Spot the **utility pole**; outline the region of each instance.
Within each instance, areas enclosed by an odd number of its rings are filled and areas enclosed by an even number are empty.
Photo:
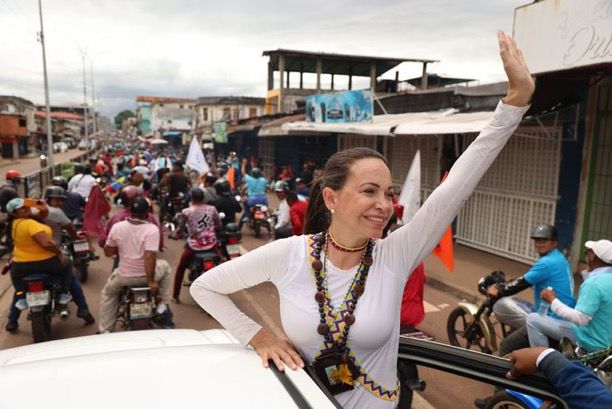
[[[46,60],[46,54],[44,38],[43,18],[41,0],[38,0],[39,9],[40,25],[41,30],[39,34],[42,49],[44,80],[45,101],[46,111],[47,140],[47,151],[48,165],[53,173],[54,163],[53,142],[50,113],[49,91]]]
[[[94,78],[93,61],[91,57],[90,58],[90,66],[91,88],[92,101],[93,119],[92,117],[93,125],[93,134],[95,135],[97,132],[97,126],[96,105],[95,89],[94,82]]]
[[[82,61],[83,69],[83,85],[84,107],[84,117],[85,135],[85,140],[88,140],[88,105],[87,101],[86,82],[86,65],[85,61],[86,57],[86,50],[81,50]]]

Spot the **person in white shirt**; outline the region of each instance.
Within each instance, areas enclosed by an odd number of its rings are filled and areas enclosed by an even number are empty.
[[[274,190],[276,195],[279,200],[279,207],[277,213],[277,222],[274,228],[274,239],[276,240],[289,237],[292,235],[292,228],[290,216],[290,209],[286,199],[286,195],[288,191],[288,187],[286,181],[277,181],[274,186]]]
[[[500,55],[509,81],[508,95],[499,103],[490,123],[455,163],[445,182],[434,191],[411,221],[382,240],[383,229],[393,213],[393,183],[386,159],[377,152],[367,148],[355,148],[335,153],[327,162],[323,176],[314,182],[305,225],[305,233],[315,233],[275,241],[210,270],[195,281],[191,288],[192,297],[244,345],[251,345],[261,357],[265,368],[271,359],[281,371],[287,366],[295,370],[307,364],[312,366],[320,381],[336,398],[344,408],[396,408],[399,391],[397,368],[401,298],[409,273],[434,249],[442,235],[521,121],[535,87],[521,54],[510,37],[499,32]],[[239,311],[228,295],[254,285],[270,280],[278,289],[283,334],[273,333]]]
[[[70,180],[68,184],[68,192],[74,192],[80,194],[83,198],[87,199],[93,186],[96,184],[96,180],[91,174],[91,166],[85,165],[82,169],[82,173],[78,173],[73,176]]]

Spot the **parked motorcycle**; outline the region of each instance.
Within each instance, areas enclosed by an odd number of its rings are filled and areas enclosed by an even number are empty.
[[[505,282],[505,274],[501,271],[495,271],[478,280],[478,291],[487,298],[479,305],[463,300],[459,302],[457,307],[450,312],[447,322],[447,333],[450,344],[454,346],[462,347],[468,349],[478,349],[482,352],[487,353],[492,353],[498,350],[497,339],[497,334],[495,328],[495,323],[499,324],[502,336],[506,337],[510,331],[510,327],[500,322],[495,322],[491,321],[491,315],[493,311],[493,306],[497,300],[488,295],[487,290],[490,286]]]
[[[50,340],[51,330],[51,322],[54,315],[58,314],[63,321],[69,318],[69,312],[66,306],[57,302],[57,298],[60,293],[60,286],[58,280],[45,274],[35,274],[26,276],[23,280],[26,290],[26,298],[28,313],[28,318],[31,322],[33,341],[36,343]]]

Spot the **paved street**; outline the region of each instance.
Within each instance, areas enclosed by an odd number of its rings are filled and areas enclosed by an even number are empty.
[[[19,170],[22,174],[26,175],[40,169],[40,161],[38,156],[31,158],[22,158],[15,160],[0,158],[0,179],[4,179],[4,175],[7,170],[12,169]],[[61,153],[55,153],[54,158],[55,164],[66,162],[75,157],[82,155],[87,152],[77,149],[72,149],[67,152]]]
[[[420,374],[427,382],[427,389],[421,396],[437,409],[470,408],[475,398],[486,394],[491,388],[487,385],[483,385],[444,373],[422,368]],[[233,298],[242,310],[259,322],[275,331],[280,331],[280,319],[278,307],[278,294],[271,284],[263,284],[254,288],[234,294]],[[449,312],[459,299],[427,285],[425,294],[426,304],[426,317],[420,328],[434,335],[437,341],[446,342],[446,319]],[[220,327],[219,324],[197,306],[189,294],[185,286],[182,291],[181,304],[172,304],[176,324],[178,328],[192,328],[200,330]],[[89,281],[83,286],[94,316],[98,318],[99,293],[111,270],[111,260],[104,257],[91,264]],[[54,340],[77,336],[92,335],[98,330],[96,325],[84,326],[82,320],[72,315],[65,323],[54,318],[52,329]],[[31,331],[28,320],[23,316],[20,320],[19,330],[14,334],[10,334],[2,329],[0,333],[0,349],[32,344]],[[3,275],[0,279],[0,288],[4,290],[4,295],[0,299],[0,310],[3,316],[0,325],[4,326],[11,296],[10,278]],[[162,256],[174,266],[177,264],[182,248],[182,242],[167,240],[167,247]],[[243,234],[243,248],[250,250],[265,243],[265,238],[255,239],[252,232],[245,227]],[[413,407],[428,408],[428,404],[419,398],[420,406]],[[73,305],[72,309],[73,315],[76,310]],[[103,253],[98,249],[98,254]]]

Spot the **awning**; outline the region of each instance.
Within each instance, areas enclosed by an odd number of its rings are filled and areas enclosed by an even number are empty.
[[[302,132],[343,133],[371,135],[395,135],[418,134],[439,134],[472,133],[480,132],[489,122],[493,114],[493,111],[468,113],[457,113],[456,110],[452,110],[386,115],[375,115],[371,123],[317,123],[301,121],[282,124],[282,129],[285,135],[298,134]],[[264,136],[260,130],[260,136]]]

